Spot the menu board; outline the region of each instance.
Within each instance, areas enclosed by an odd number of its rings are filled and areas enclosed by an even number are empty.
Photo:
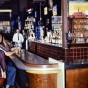
[[[62,16],[52,16],[52,24],[62,24]]]
[[[57,30],[61,29],[62,25],[62,16],[52,16],[52,30]]]

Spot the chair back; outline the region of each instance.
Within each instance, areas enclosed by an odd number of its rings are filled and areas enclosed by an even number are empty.
[[[4,78],[0,78],[0,86],[1,88],[4,84],[5,80]]]
[[[5,78],[3,78],[3,72],[1,67],[0,66],[0,70],[2,77],[0,77],[0,87],[3,87],[4,86]]]

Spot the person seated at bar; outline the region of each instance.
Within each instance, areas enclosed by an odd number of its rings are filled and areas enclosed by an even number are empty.
[[[17,29],[15,34],[13,35],[13,39],[12,39],[15,44],[16,47],[18,47],[22,48],[22,45],[24,41],[24,38],[22,34],[21,34],[19,29]]]
[[[0,50],[4,52],[2,53],[1,51],[0,54],[0,58],[2,58],[6,60],[7,61],[6,65],[7,64],[6,74],[7,72],[6,81],[6,87],[4,88],[16,88],[14,86],[16,74],[16,68],[14,67],[12,62],[9,57],[10,56],[19,52],[18,51],[17,49],[13,51],[10,51],[10,49],[7,43],[6,42],[6,41],[3,36],[4,35],[0,34]],[[5,72],[4,75],[5,77]],[[3,53],[4,53],[4,54],[3,55]],[[6,56],[6,57],[5,58],[5,56]]]

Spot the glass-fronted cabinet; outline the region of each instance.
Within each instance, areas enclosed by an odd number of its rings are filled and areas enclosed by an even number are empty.
[[[11,14],[12,10],[8,9],[4,10],[6,9],[2,10],[1,8],[0,13],[0,31],[3,31],[5,33],[10,33],[11,31]]]
[[[72,35],[73,33],[72,39],[72,43],[88,43],[88,18],[73,18],[72,21]]]

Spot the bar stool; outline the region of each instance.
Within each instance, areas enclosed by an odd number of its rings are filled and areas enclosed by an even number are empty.
[[[0,65],[0,70],[2,77],[0,77],[0,88],[4,88],[5,78],[3,78],[3,72],[1,67]]]
[[[0,80],[0,88],[4,88],[4,85],[5,79],[1,77]]]

